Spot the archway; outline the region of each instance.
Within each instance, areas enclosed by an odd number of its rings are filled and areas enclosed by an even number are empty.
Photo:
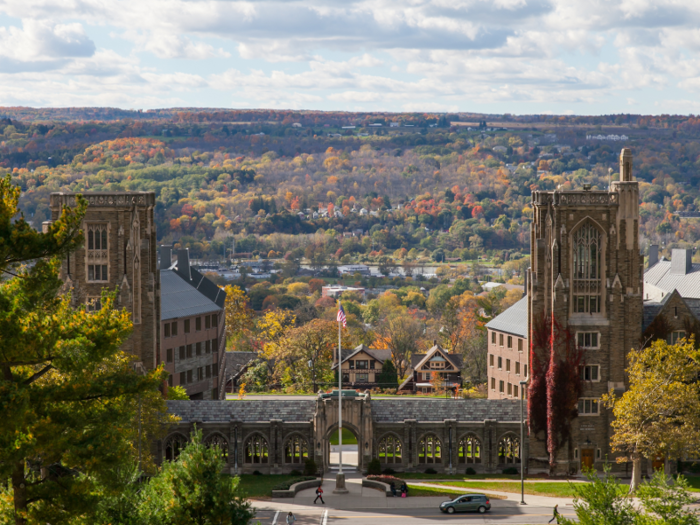
[[[344,471],[350,471],[362,468],[362,459],[360,456],[359,441],[359,432],[350,425],[344,425],[343,430],[342,448],[343,466]],[[329,430],[325,443],[325,463],[331,471],[336,471],[339,467],[340,450],[338,425]]]

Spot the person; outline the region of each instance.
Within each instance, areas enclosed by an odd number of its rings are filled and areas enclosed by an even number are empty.
[[[405,498],[408,494],[408,488],[406,482],[404,481],[401,486],[401,490],[402,494],[406,494]],[[403,495],[402,497],[404,497]]]
[[[390,485],[390,488],[393,496],[396,497],[397,492],[395,483],[392,481]]]
[[[555,520],[556,520],[557,524],[559,523],[558,517],[559,515],[558,508],[558,504],[556,504],[553,509],[553,515],[552,519],[550,519],[548,523],[550,523]]]
[[[320,484],[316,490],[316,499],[314,500],[314,504],[316,504],[317,500],[320,499],[322,504],[326,504],[325,503],[322,497],[323,493],[323,491],[321,487],[321,485]]]
[[[287,525],[291,525],[292,523],[296,521],[296,518],[291,511],[287,514],[286,521]]]

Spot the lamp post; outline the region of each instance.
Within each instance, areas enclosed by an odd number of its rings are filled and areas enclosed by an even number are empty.
[[[520,445],[520,457],[521,485],[521,500],[520,504],[525,506],[524,495],[524,394],[527,381],[519,381],[520,389],[520,409],[521,415],[520,427],[521,432]]]

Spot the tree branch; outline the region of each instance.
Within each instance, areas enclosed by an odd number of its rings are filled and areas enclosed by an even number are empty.
[[[28,385],[32,383],[37,380],[44,375],[54,367],[52,365],[48,365],[38,372],[34,374],[23,383],[26,385]]]

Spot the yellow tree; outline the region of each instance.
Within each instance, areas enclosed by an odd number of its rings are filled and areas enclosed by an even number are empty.
[[[624,452],[633,463],[633,470],[630,491],[634,491],[641,483],[641,462],[643,457],[661,455],[666,458],[678,457],[683,453],[700,454],[700,384],[697,379],[700,375],[700,353],[691,338],[690,342],[683,341],[672,346],[661,340],[657,340],[650,347],[630,351],[628,373],[630,388],[619,398],[610,393],[602,397],[602,403],[612,408],[615,418],[612,424],[615,433],[611,442],[613,450]]]
[[[243,290],[237,286],[228,285],[224,288],[227,293],[225,307],[226,323],[226,327],[229,340],[235,344],[250,337],[254,318],[254,311],[250,308],[247,296]]]

